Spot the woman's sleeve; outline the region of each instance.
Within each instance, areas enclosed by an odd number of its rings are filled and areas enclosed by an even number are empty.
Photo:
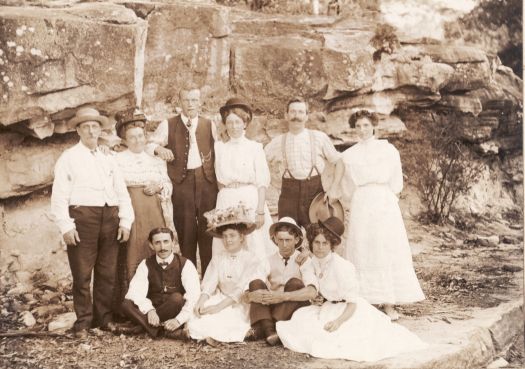
[[[345,260],[341,260],[341,262],[338,266],[338,277],[341,288],[340,292],[344,301],[356,303],[359,295],[359,286],[356,273],[355,268],[351,263]]]
[[[271,177],[269,167],[267,162],[265,153],[263,149],[262,144],[257,143],[255,153],[254,167],[255,171],[255,180],[257,188],[264,187],[268,188],[270,184]]]
[[[166,162],[160,159],[159,158],[156,162],[159,174],[160,174],[162,188],[160,194],[162,199],[163,198],[171,198],[173,187],[171,180],[168,175],[167,170],[167,166]]]
[[[403,180],[402,167],[399,153],[397,149],[391,144],[391,173],[388,184],[393,193],[397,194],[401,192],[403,188]]]
[[[215,155],[215,170],[217,181],[221,184],[226,184],[225,174],[223,173],[221,165],[223,160],[224,160],[224,154],[222,150],[226,148],[223,142],[219,141],[215,141],[214,147]]]
[[[207,268],[202,281],[201,286],[202,293],[206,294],[209,296],[213,295],[217,288],[219,283],[219,276],[218,259],[213,257]]]

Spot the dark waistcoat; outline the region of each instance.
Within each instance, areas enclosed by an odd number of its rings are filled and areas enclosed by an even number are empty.
[[[174,153],[175,159],[167,164],[168,175],[174,183],[180,183],[187,177],[187,165],[190,142],[190,135],[182,120],[180,115],[168,120],[168,143],[166,147]],[[214,140],[211,127],[211,121],[205,118],[199,117],[198,124],[196,131],[196,138],[200,156],[202,161],[202,166],[205,178],[211,183],[215,183],[216,179],[214,165],[215,160],[214,147]]]
[[[148,269],[148,279],[149,285],[147,297],[153,301],[163,294],[171,294],[177,292],[183,294],[186,292],[182,283],[181,276],[182,271],[187,259],[175,253],[171,263],[164,269],[156,262],[156,254],[146,259],[146,265]]]

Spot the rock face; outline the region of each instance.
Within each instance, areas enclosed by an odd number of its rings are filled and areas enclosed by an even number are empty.
[[[0,6],[0,179],[0,196],[6,228],[0,230],[1,252],[6,255],[25,243],[36,242],[42,250],[39,254],[52,255],[67,266],[60,244],[60,237],[48,214],[49,194],[13,199],[51,185],[54,162],[61,152],[77,140],[75,133],[67,133],[66,122],[80,106],[93,105],[111,117],[118,110],[139,105],[155,120],[162,119],[176,111],[179,87],[191,82],[201,86],[204,93],[204,114],[213,116],[228,97],[236,94],[247,98],[254,107],[255,117],[247,132],[249,137],[265,143],[287,128],[283,118],[287,99],[300,94],[308,100],[310,109],[309,127],[325,131],[341,150],[357,142],[357,135],[348,125],[348,118],[356,109],[370,109],[380,114],[379,136],[392,140],[400,150],[409,190],[417,173],[410,170],[411,150],[419,143],[415,133],[442,121],[458,124],[461,138],[487,169],[461,205],[466,210],[476,212],[512,206],[522,199],[522,80],[490,53],[471,45],[425,38],[411,39],[405,34],[392,53],[378,54],[370,42],[381,19],[379,1],[374,2],[374,11],[346,15],[341,18],[327,17],[272,16],[259,13],[240,12],[205,1],[194,2],[174,1],[57,2],[35,7],[29,2],[15,0],[7,3],[26,5],[22,7]],[[46,263],[24,249],[22,259],[31,266]],[[278,194],[278,177],[268,192],[270,207],[274,207]],[[0,269],[19,265],[9,258],[2,258]],[[21,231],[29,231],[36,236],[31,239]]]

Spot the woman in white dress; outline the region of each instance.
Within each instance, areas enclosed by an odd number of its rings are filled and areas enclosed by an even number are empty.
[[[333,191],[338,188],[343,192],[344,203],[349,203],[350,211],[348,236],[346,240],[344,256],[355,265],[362,295],[369,303],[383,305],[384,312],[394,320],[400,317],[394,308],[394,304],[405,304],[419,301],[425,298],[414,270],[411,252],[397,197],[403,186],[403,177],[399,152],[388,141],[376,139],[374,132],[378,122],[377,114],[362,110],[353,114],[349,120],[350,127],[356,129],[360,140],[357,144],[346,150],[336,168],[333,187],[328,191],[328,197],[333,197]]]
[[[194,317],[186,324],[191,338],[199,340],[203,339],[224,342],[242,342],[250,329],[249,305],[241,300],[242,295],[248,288],[250,281],[262,277],[259,271],[260,263],[254,255],[243,247],[246,236],[256,228],[251,219],[249,210],[241,203],[236,208],[222,209],[216,209],[205,214],[208,220],[209,233],[215,237],[220,238],[224,246],[224,252],[214,254],[205,274],[201,285],[202,293],[194,309]]]
[[[127,149],[116,154],[116,160],[123,174],[131,199],[135,215],[126,249],[126,267],[127,283],[131,280],[139,263],[144,259],[154,254],[147,241],[149,232],[154,228],[167,226],[173,230],[171,197],[172,189],[172,184],[167,174],[166,163],[161,159],[148,155],[144,150],[146,142],[145,135],[145,125],[146,119],[144,114],[129,109],[116,114],[116,131],[126,144]]]
[[[289,321],[281,321],[277,323],[276,330],[284,346],[296,352],[307,353],[315,357],[330,359],[344,359],[358,361],[375,361],[424,348],[428,346],[406,328],[391,321],[388,316],[375,308],[359,295],[359,289],[353,265],[332,250],[340,243],[345,225],[337,218],[333,217],[321,222],[312,224],[308,226],[306,235],[313,255],[312,259],[315,273],[319,282],[319,297],[316,304],[298,309]]]
[[[227,136],[227,142],[215,141],[215,165],[217,180],[219,184],[219,191],[216,205],[216,209],[225,209],[243,202],[247,207],[255,210],[252,221],[256,224],[257,229],[245,238],[250,251],[257,255],[259,260],[266,260],[266,256],[275,252],[276,248],[269,238],[269,227],[273,223],[265,201],[267,189],[270,183],[270,174],[262,144],[245,138],[245,131],[252,118],[252,113],[249,105],[239,98],[231,98],[220,109],[222,120],[225,125]],[[220,239],[215,238],[212,245],[213,255],[225,250]]]

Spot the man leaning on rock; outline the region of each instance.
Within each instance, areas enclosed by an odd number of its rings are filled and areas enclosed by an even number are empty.
[[[73,280],[73,302],[77,319],[73,327],[76,337],[85,338],[88,334],[88,329],[98,327],[105,330],[113,330],[112,313],[112,305],[115,283],[119,243],[127,242],[134,215],[130,198],[123,178],[112,156],[102,153],[98,147],[98,139],[103,129],[108,128],[108,118],[103,116],[95,108],[85,107],[77,110],[76,114],[68,123],[68,128],[75,129],[80,138],[79,143],[63,152],[55,166],[54,179],[51,198],[51,211],[67,245],[67,252]],[[91,299],[90,285],[93,272],[93,299]]]

